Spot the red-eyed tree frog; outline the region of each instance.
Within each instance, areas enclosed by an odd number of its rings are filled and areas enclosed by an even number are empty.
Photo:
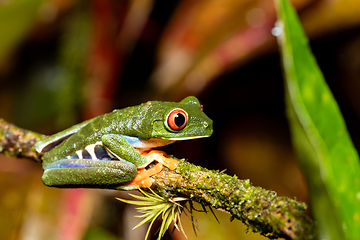
[[[129,107],[111,112],[80,123],[36,143],[35,148],[40,153],[44,153],[42,160],[44,172],[42,178],[45,185],[59,187],[69,187],[73,188],[80,187],[109,188],[125,190],[134,189],[138,187],[150,187],[152,183],[150,177],[162,170],[163,165],[174,170],[177,166],[177,160],[166,157],[164,152],[152,149],[181,140],[186,140],[211,136],[213,131],[212,120],[205,115],[197,98],[190,96],[179,102],[171,102],[151,101],[135,106]],[[158,162],[155,166],[147,167],[154,161]]]

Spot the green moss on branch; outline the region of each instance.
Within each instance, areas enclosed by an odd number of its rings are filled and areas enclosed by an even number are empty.
[[[0,152],[8,156],[23,157],[29,158],[39,162],[40,161],[40,157],[36,152],[34,148],[34,144],[38,141],[42,139],[47,136],[20,128],[0,118]]]
[[[313,239],[315,238],[313,221],[305,214],[306,204],[294,200],[286,197],[279,197],[275,192],[252,186],[249,180],[241,180],[234,176],[230,176],[224,173],[210,170],[179,160],[179,167],[173,171],[166,169],[153,177],[154,181],[152,188],[167,198],[180,197],[186,197],[194,201],[219,209],[227,211],[231,214],[231,219],[237,219],[243,221],[250,231],[258,232],[269,238],[302,239]]]

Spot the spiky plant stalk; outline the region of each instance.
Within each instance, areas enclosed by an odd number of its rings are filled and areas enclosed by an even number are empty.
[[[143,206],[136,209],[143,215],[136,216],[144,219],[132,229],[135,229],[142,225],[146,223],[150,223],[146,234],[145,239],[147,239],[151,228],[154,222],[160,217],[162,221],[159,231],[158,240],[160,240],[170,226],[173,221],[174,226],[186,236],[183,228],[181,224],[180,217],[182,210],[183,212],[184,206],[180,202],[185,202],[189,199],[178,197],[171,199],[164,198],[157,194],[151,189],[147,192],[141,189],[138,190],[145,196],[141,196],[130,194],[129,195],[139,200],[128,200],[117,198],[119,200],[126,203],[131,204]]]

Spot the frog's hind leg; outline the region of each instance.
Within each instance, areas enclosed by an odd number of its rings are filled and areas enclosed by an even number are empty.
[[[103,161],[87,159],[63,159],[47,165],[44,169],[44,173],[42,179],[45,185],[57,187],[68,187],[72,188],[83,187],[113,188],[123,185],[131,181],[137,175],[137,169],[135,165],[131,163],[123,161]]]

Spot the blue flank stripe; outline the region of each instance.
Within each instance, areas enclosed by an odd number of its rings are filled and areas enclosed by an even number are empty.
[[[56,164],[54,163],[47,166],[46,167],[44,170],[54,169],[63,168],[77,168],[88,167],[92,167],[92,165],[88,164],[83,164],[75,162],[67,162],[63,163],[56,163]]]
[[[129,142],[130,145],[134,147],[135,146],[141,146],[143,144],[139,138],[137,137],[130,136],[124,135],[120,135],[128,142]]]

